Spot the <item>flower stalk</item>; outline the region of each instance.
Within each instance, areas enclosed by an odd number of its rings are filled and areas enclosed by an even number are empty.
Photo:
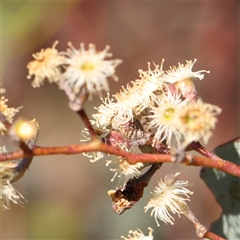
[[[220,236],[209,231],[208,231],[206,227],[202,225],[191,211],[186,211],[185,214],[186,217],[192,222],[196,229],[196,234],[200,239],[205,238],[207,238],[213,240],[227,240],[224,238],[220,237]]]
[[[93,140],[98,139],[98,137],[89,120],[84,110],[85,109],[81,109],[76,112],[80,117],[84,123],[87,128],[92,139]]]

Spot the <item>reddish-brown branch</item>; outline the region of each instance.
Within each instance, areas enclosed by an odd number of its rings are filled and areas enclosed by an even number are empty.
[[[110,154],[121,156],[126,158],[130,164],[134,164],[138,162],[160,163],[161,162],[171,162],[171,154],[136,154],[124,151],[120,149],[106,144],[101,142],[101,141],[96,139],[96,140],[90,142],[86,144],[71,145],[67,146],[57,147],[35,147],[32,149],[32,153],[23,153],[23,151],[10,152],[5,154],[0,155],[0,162],[9,160],[22,158],[25,156],[31,156],[29,155],[38,156],[46,155],[65,154],[76,154],[86,152],[94,152],[98,151]],[[226,160],[218,159],[213,160],[210,158],[196,156],[187,155],[181,163],[182,164],[194,166],[200,166],[218,169],[222,171],[238,177],[240,177],[240,166]]]
[[[187,165],[196,166],[200,166],[218,169],[229,174],[240,177],[240,166],[226,160],[220,159],[213,160],[210,158],[195,156],[187,155],[181,163]],[[142,162],[171,162],[171,155],[165,154],[138,154],[140,155],[133,154],[128,157],[128,161],[131,163]]]
[[[219,236],[209,231],[207,231],[204,236],[206,238],[213,240],[226,240],[226,239]]]

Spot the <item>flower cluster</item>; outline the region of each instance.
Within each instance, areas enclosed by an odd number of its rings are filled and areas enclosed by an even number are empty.
[[[65,52],[60,52],[55,48],[58,42],[57,40],[51,48],[43,49],[39,53],[33,54],[34,60],[27,65],[29,72],[27,78],[35,77],[32,83],[32,87],[38,87],[43,84],[44,80],[48,80],[50,83],[54,82],[58,84],[60,88],[64,90],[68,94],[77,95],[84,92],[90,99],[93,94],[101,94],[102,90],[108,91],[109,89],[107,78],[111,76],[115,81],[119,80],[115,74],[115,69],[122,61],[118,59],[114,60],[105,60],[113,55],[107,51],[111,48],[108,45],[103,51],[97,52],[94,44],[89,44],[89,49],[86,51],[83,42],[77,50],[70,42],[68,44],[70,48]]]
[[[197,59],[193,61],[186,61],[186,65],[178,63],[178,67],[170,67],[170,70],[163,71],[163,59],[160,65],[155,64],[152,70],[149,62],[147,71],[139,70],[139,78],[133,81],[114,95],[103,100],[103,104],[97,109],[99,111],[93,115],[93,126],[101,135],[111,131],[116,131],[128,138],[141,138],[148,133],[153,134],[153,146],[157,145],[160,141],[167,145],[166,146],[171,147],[173,142],[179,144],[183,142],[186,144],[192,141],[198,141],[202,138],[206,144],[211,135],[211,131],[214,127],[216,122],[216,115],[220,113],[221,109],[214,105],[206,104],[198,99],[193,80],[197,79],[201,80],[204,78],[204,74],[210,71],[202,70],[194,72],[192,69]],[[70,43],[66,52],[58,52],[56,46],[58,42],[56,41],[51,48],[43,49],[39,53],[33,54],[34,60],[27,65],[29,72],[28,78],[34,75],[33,86],[37,87],[41,85],[46,78],[50,82],[56,82],[66,93],[71,101],[79,100],[84,102],[86,98],[91,98],[93,94],[101,94],[102,90],[109,91],[109,87],[107,78],[111,76],[114,80],[118,79],[115,73],[115,69],[122,61],[118,59],[114,60],[105,60],[113,55],[108,52],[109,45],[102,51],[98,52],[92,43],[86,51],[83,42],[78,50]]]
[[[192,68],[197,59],[193,61],[187,61],[186,65],[181,64],[177,67],[172,67],[167,71],[163,71],[163,60],[161,66],[155,65],[155,69],[151,70],[149,63],[147,71],[139,70],[139,78],[124,87],[117,93],[111,97],[109,95],[97,109],[97,113],[92,115],[94,119],[92,122],[94,128],[99,132],[116,131],[120,133],[129,140],[131,141],[145,137],[149,132],[153,137],[152,146],[162,143],[169,147],[173,144],[182,144],[185,146],[193,141],[198,141],[202,138],[206,144],[211,135],[217,121],[216,116],[222,111],[219,107],[203,102],[197,95],[193,80],[198,79],[202,80],[204,76],[203,72],[209,72],[204,70],[192,72]]]
[[[216,106],[203,102],[197,95],[193,80],[198,79],[203,80],[205,70],[192,72],[192,68],[196,60],[192,61],[187,61],[186,65],[181,64],[177,67],[174,67],[167,71],[163,70],[163,60],[160,66],[155,64],[152,70],[149,62],[147,71],[139,70],[139,78],[129,84],[114,95],[108,94],[106,98],[102,100],[102,104],[96,109],[97,111],[93,116],[92,125],[100,139],[108,144],[120,148],[125,151],[142,154],[145,153],[164,153],[163,149],[169,149],[175,144],[183,148],[193,141],[199,141],[201,138],[206,143],[210,137],[217,121],[216,117],[222,110]],[[159,220],[167,223],[174,224],[174,218],[171,214],[186,214],[190,211],[185,201],[189,201],[189,196],[193,193],[187,189],[188,181],[175,180],[178,174],[175,174],[170,182],[168,175],[164,181],[160,180],[148,203],[144,209],[146,211],[153,207],[151,214],[155,219],[159,227]],[[125,186],[133,179],[140,179],[142,175],[142,170],[146,168],[149,164],[139,162],[135,164],[129,164],[126,159],[119,156],[111,156],[106,165],[116,165],[109,170],[114,171],[113,181],[116,176],[124,178]],[[124,190],[122,190],[119,200],[120,206],[125,205],[130,206],[128,199],[124,194]],[[134,231],[128,239],[148,239],[140,232]],[[101,159],[103,155],[97,157],[93,155],[87,157],[93,157],[93,161]],[[159,145],[165,146],[159,150]],[[118,197],[115,191],[114,196]]]
[[[219,107],[203,102],[198,96],[194,83],[196,79],[202,80],[209,71],[203,70],[193,72],[193,67],[197,60],[187,61],[185,65],[178,63],[177,67],[172,67],[168,70],[163,70],[164,58],[160,65],[154,64],[153,68],[149,62],[146,71],[139,69],[139,78],[122,87],[120,91],[111,96],[109,92],[105,99],[101,98],[102,104],[97,108],[92,120],[90,120],[89,129],[84,130],[83,134],[87,141],[91,141],[92,135],[96,134],[100,140],[114,147],[119,148],[127,152],[142,154],[147,153],[154,153],[169,154],[172,147],[183,150],[192,142],[203,140],[206,144],[211,136],[217,120],[216,116],[222,111]],[[79,113],[86,99],[91,99],[93,94],[101,95],[101,91],[109,91],[108,77],[112,77],[116,81],[115,69],[122,61],[118,59],[112,60],[105,60],[113,55],[109,53],[109,45],[103,51],[97,52],[94,44],[90,44],[87,50],[81,43],[77,50],[72,43],[68,43],[69,47],[66,52],[58,52],[55,48],[58,42],[54,42],[52,48],[42,49],[39,53],[32,55],[35,59],[27,65],[29,72],[28,78],[34,77],[32,85],[37,88],[46,80],[57,83],[59,88],[64,90],[70,101],[70,107]],[[189,185],[187,181],[175,180],[179,173],[167,175],[164,180],[160,180],[144,210],[147,211],[152,208],[151,214],[155,219],[158,226],[160,220],[166,223],[174,224],[173,214],[182,215],[190,212],[187,202],[192,192],[187,189]],[[105,166],[114,165],[110,170],[114,172],[113,181],[116,176],[125,179],[124,187],[114,191],[109,191],[109,195],[120,204],[120,210],[130,208],[142,197],[143,189],[148,183],[152,175],[162,164],[154,162],[149,169],[142,175],[142,170],[151,164],[139,162],[130,165],[127,160],[120,156],[110,156]],[[140,230],[130,231],[128,238],[122,237],[126,240],[140,239],[153,240],[152,231],[149,227],[149,235],[145,236]],[[105,156],[100,152],[83,154],[90,158],[93,163]],[[124,211],[117,211],[121,214]]]

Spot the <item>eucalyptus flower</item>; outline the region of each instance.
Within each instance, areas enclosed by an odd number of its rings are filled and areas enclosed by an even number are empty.
[[[205,144],[207,143],[212,134],[212,130],[213,130],[217,121],[216,115],[220,114],[221,113],[221,109],[217,106],[206,103],[199,99],[195,102],[191,102],[182,107],[180,114],[181,128],[184,133],[185,142],[189,143],[193,141],[198,141],[202,138]]]
[[[50,83],[59,81],[60,79],[61,71],[61,67],[64,63],[65,57],[59,53],[57,49],[55,48],[58,43],[56,40],[51,48],[44,49],[40,49],[42,50],[38,53],[31,55],[36,59],[28,63],[27,67],[29,71],[29,73],[27,77],[29,80],[33,75],[35,76],[32,85],[35,89],[35,87],[40,87],[43,83],[46,78]]]
[[[102,51],[97,52],[94,44],[89,44],[89,48],[90,49],[86,50],[83,43],[80,44],[80,48],[76,49],[70,41],[68,44],[70,48],[67,49],[66,56],[64,63],[66,66],[66,70],[62,76],[62,80],[61,88],[64,88],[65,84],[72,89],[75,94],[78,94],[84,88],[91,98],[92,94],[101,94],[101,90],[109,91],[109,86],[107,78],[112,77],[117,82],[118,78],[115,74],[115,69],[122,61],[118,59],[114,60],[105,60],[113,55],[107,51],[111,48],[108,46]]]
[[[170,214],[177,214],[180,218],[180,214],[184,214],[190,210],[186,202],[186,201],[190,201],[189,196],[194,193],[186,188],[190,184],[186,181],[176,180],[176,176],[180,173],[178,173],[173,176],[166,176],[164,180],[159,180],[158,184],[155,189],[148,203],[144,208],[146,213],[152,207],[151,216],[154,216],[156,222],[159,227],[160,225],[158,219],[166,223],[174,224],[174,217]]]

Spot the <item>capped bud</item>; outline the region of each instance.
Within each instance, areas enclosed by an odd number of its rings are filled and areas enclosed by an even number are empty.
[[[22,118],[19,118],[14,122],[9,131],[9,134],[12,139],[18,142],[21,141],[25,142],[30,140],[36,136],[38,131],[38,126],[35,120],[31,121],[21,117]]]

